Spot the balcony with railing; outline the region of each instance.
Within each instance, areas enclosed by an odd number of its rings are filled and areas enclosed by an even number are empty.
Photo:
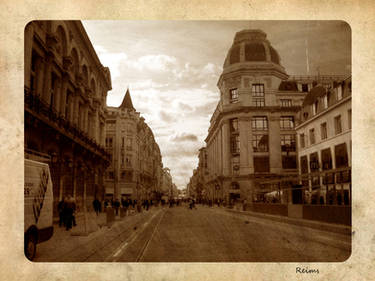
[[[29,89],[25,87],[25,99],[24,103],[26,112],[27,110],[33,115],[39,119],[48,121],[55,129],[67,136],[74,141],[78,139],[87,147],[94,152],[98,153],[109,161],[110,157],[109,153],[99,144],[92,138],[89,137],[87,133],[83,131],[74,124],[65,118],[61,115],[52,107],[41,99],[41,97],[32,93]]]

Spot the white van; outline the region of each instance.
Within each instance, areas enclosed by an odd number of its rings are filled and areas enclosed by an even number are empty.
[[[51,238],[53,234],[53,190],[52,181],[48,164],[33,160],[25,159],[25,170],[24,193],[24,228],[25,234],[24,238],[25,256],[30,260],[34,259],[36,251],[36,245]],[[25,152],[25,157],[27,157]]]

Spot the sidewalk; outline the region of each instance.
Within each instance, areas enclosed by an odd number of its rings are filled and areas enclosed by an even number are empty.
[[[154,207],[147,211],[144,210],[140,213],[135,213],[121,218],[117,215],[114,222],[109,226],[107,226],[106,217],[106,213],[100,213],[98,217],[94,212],[87,213],[87,229],[84,226],[84,218],[83,214],[79,214],[76,218],[77,226],[68,231],[63,227],[59,227],[59,224],[54,224],[54,233],[51,239],[37,245],[37,253],[34,262],[75,262],[92,260],[94,256],[100,256],[104,260],[106,256],[111,254],[121,242],[133,232],[159,208]],[[81,235],[88,229],[88,235]],[[100,261],[100,259],[95,261]]]
[[[303,219],[287,217],[288,216],[275,215],[258,212],[250,211],[242,211],[242,205],[236,205],[231,208],[222,206],[222,204],[219,208],[216,204],[210,207],[206,205],[199,205],[202,207],[210,208],[218,210],[221,210],[232,213],[236,213],[270,220],[285,223],[316,229],[324,231],[332,232],[347,235],[351,235],[352,231],[351,227],[346,225],[336,224],[319,221]]]
[[[350,226],[343,225],[323,222],[303,219],[293,218],[285,216],[281,216],[268,214],[257,212],[240,210],[239,208],[235,208],[231,209],[227,208],[223,208],[226,212],[238,213],[246,215],[270,220],[280,222],[316,229],[326,231],[347,235],[351,235],[352,230]]]

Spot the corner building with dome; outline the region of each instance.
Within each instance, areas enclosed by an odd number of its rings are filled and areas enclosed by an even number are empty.
[[[260,30],[243,30],[236,33],[233,43],[227,54],[223,67],[223,71],[218,81],[217,85],[220,91],[220,99],[210,121],[208,135],[205,140],[208,160],[207,172],[205,179],[205,194],[210,194],[211,199],[217,199],[229,202],[244,200],[250,203],[265,200],[261,196],[274,189],[272,181],[279,182],[284,178],[290,178],[297,174],[296,136],[295,127],[300,109],[307,93],[313,86],[311,77],[300,77],[296,79],[291,79],[281,64],[279,55],[267,39],[267,34]],[[285,203],[288,198],[279,198],[281,203]],[[327,78],[325,83],[334,82]]]

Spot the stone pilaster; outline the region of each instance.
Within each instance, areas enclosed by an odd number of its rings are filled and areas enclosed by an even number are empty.
[[[273,173],[279,173],[282,171],[281,150],[280,126],[280,116],[278,115],[270,115],[269,118],[269,142],[270,168],[270,172]]]
[[[245,175],[249,173],[249,150],[251,150],[251,143],[249,137],[249,133],[251,126],[251,119],[249,118],[239,118],[239,122],[240,142],[240,173],[241,175]]]
[[[65,107],[67,106],[67,102],[66,98],[68,85],[68,75],[64,74],[63,75],[62,80],[62,84],[60,96],[59,102],[60,114],[66,118],[65,113]]]
[[[52,68],[52,63],[53,57],[51,54],[47,54],[45,60],[44,74],[43,87],[42,99],[48,104],[50,103],[51,96],[51,92],[52,88],[51,88]]]
[[[224,120],[223,123],[221,130],[222,130],[222,145],[221,149],[223,153],[223,175],[226,176],[230,175],[231,171],[231,161],[230,142],[230,135],[229,120]]]

